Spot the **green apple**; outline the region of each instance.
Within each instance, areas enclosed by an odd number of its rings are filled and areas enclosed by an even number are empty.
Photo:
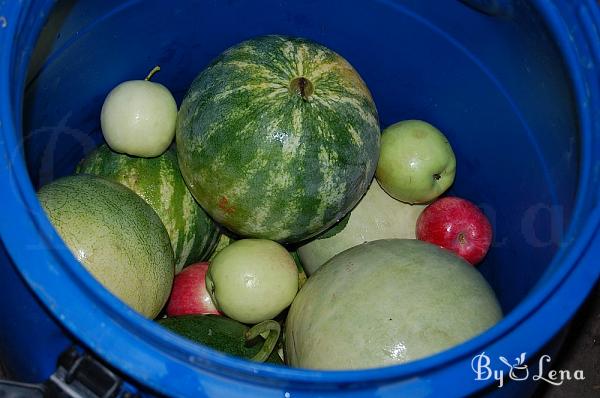
[[[273,318],[290,305],[298,290],[298,271],[295,261],[286,249],[278,243],[263,239],[244,239],[233,242],[216,255],[209,267],[206,277],[206,287],[216,307],[226,315],[233,319],[243,323],[254,324]]]
[[[448,189],[452,184],[455,178],[456,160],[453,150],[447,139],[440,131],[430,124],[419,120],[407,120],[391,125],[382,132],[380,156],[376,172],[377,180],[386,192],[398,200],[409,203],[426,203],[436,198]]]
[[[164,86],[158,83],[150,82],[149,79],[158,68],[155,68],[145,80],[135,80],[123,82],[111,90],[104,102],[101,112],[101,130],[108,145],[113,151],[141,157],[155,157],[164,153],[174,139],[177,114],[177,105],[170,91]]]

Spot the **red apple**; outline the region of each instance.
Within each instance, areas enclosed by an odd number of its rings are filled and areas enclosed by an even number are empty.
[[[452,251],[462,257],[473,265],[479,263],[485,256],[491,244],[492,236],[492,228],[488,219],[478,207],[469,201],[458,197],[445,197],[435,201],[426,208],[417,219],[416,228],[416,235],[417,239],[432,243]]]
[[[209,264],[208,262],[201,262],[189,266],[185,268],[178,274],[175,277],[171,294],[167,306],[167,316],[174,316],[192,314],[221,314],[216,308],[206,288],[205,279]]]

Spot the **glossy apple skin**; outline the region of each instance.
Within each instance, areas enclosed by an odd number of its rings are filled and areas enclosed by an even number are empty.
[[[104,137],[108,145],[113,151],[134,156],[147,157],[154,157],[160,155],[167,150],[174,138],[177,115],[177,104],[169,90],[161,84],[143,80],[132,80],[121,83],[112,90],[106,98],[102,107],[100,116],[101,128]]]
[[[205,280],[207,271],[209,267],[209,262],[201,262],[189,266],[183,269],[179,274],[175,276],[173,287],[167,306],[167,316],[175,316],[193,314],[221,314],[216,308],[206,288]]]
[[[427,203],[438,197],[450,187],[454,181],[456,170],[456,159],[450,143],[443,133],[429,123],[419,120],[406,120],[394,124],[386,128],[382,133],[380,155],[376,171],[376,177],[382,188],[391,196],[397,200],[412,204]]]
[[[421,214],[417,220],[416,227],[416,235],[417,239],[433,243],[456,253],[474,266],[482,261],[489,249],[492,239],[492,228],[488,219],[478,207],[466,199],[455,197],[445,197],[437,200],[428,206]]]
[[[256,324],[266,320],[272,319],[290,305],[298,291],[299,282],[297,265],[292,256],[281,244],[267,239],[241,239],[232,243],[221,251],[211,263],[206,278],[207,289],[217,308],[230,318],[246,324]]]

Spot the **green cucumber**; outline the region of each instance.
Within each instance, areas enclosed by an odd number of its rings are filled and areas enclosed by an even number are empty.
[[[211,314],[207,315],[186,315],[161,319],[156,322],[170,330],[197,343],[203,344],[221,352],[243,358],[260,362],[266,362],[283,365],[283,361],[274,349],[280,337],[280,325],[275,321],[270,320],[259,323],[251,328],[227,317]],[[268,335],[265,340],[260,334],[268,331]]]

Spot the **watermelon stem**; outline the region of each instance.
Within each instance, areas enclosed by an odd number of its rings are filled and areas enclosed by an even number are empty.
[[[281,328],[278,322],[271,320],[266,320],[254,326],[247,331],[246,330],[245,337],[246,341],[249,341],[261,334],[268,331],[269,333],[263,345],[259,351],[251,360],[258,362],[264,362],[271,354],[275,347],[281,332]]]
[[[310,96],[314,93],[314,88],[312,82],[304,77],[298,77],[293,79],[290,83],[289,89],[291,93],[295,94],[299,94],[304,101],[308,101]]]
[[[144,80],[146,81],[150,81],[150,80],[153,76],[155,74],[161,69],[160,66],[157,65],[151,70]]]

